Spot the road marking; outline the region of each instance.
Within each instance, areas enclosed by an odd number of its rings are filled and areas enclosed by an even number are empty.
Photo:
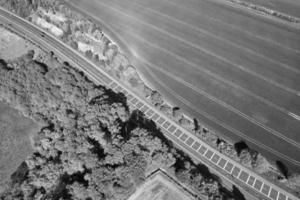
[[[279,196],[278,200],[286,200],[286,196],[284,194],[280,193]]]
[[[222,168],[222,170],[225,166],[227,162],[224,158],[221,158],[221,159],[218,164],[218,166]]]
[[[127,101],[131,101],[134,97],[130,94],[128,94],[127,97]]]
[[[176,130],[176,127],[173,125],[171,125],[168,130],[171,134],[172,133]]]
[[[239,174],[240,174],[241,170],[239,167],[235,166],[231,174],[235,177],[238,178]]]
[[[163,124],[163,128],[165,128],[167,130],[171,124],[169,121],[167,121]]]
[[[134,106],[138,101],[138,99],[134,97],[131,102]]]
[[[143,107],[144,105],[141,101],[137,103],[136,107],[139,109],[141,109],[142,105]]]
[[[192,147],[196,152],[200,146],[200,145],[201,144],[196,141],[192,146]]]
[[[233,168],[233,164],[231,162],[227,162],[227,164],[225,168],[226,171],[230,174],[231,174]]]
[[[270,191],[269,197],[274,200],[276,200],[278,196],[278,191],[273,188],[272,187],[271,193]]]
[[[262,190],[262,193],[266,195],[267,196],[269,196],[270,190],[271,189],[270,186],[264,183]]]
[[[113,82],[110,84],[111,89],[112,88],[113,89],[118,86],[117,83]]]
[[[247,182],[248,185],[253,186],[255,179],[255,177],[251,176],[250,176]]]
[[[260,192],[261,190],[261,189],[263,182],[257,179],[256,180],[254,186],[255,189]]]
[[[245,182],[247,185],[250,178],[252,176],[249,174],[246,181]]]
[[[185,143],[189,146],[191,146],[195,140],[194,139],[190,137],[188,140],[187,139]]]
[[[117,88],[115,88],[115,91],[118,92],[122,92],[122,87],[121,86],[117,86]]]
[[[300,121],[300,116],[293,113],[289,112],[289,115],[299,121]]]
[[[165,122],[165,119],[162,117],[160,117],[157,121],[158,124],[161,125]]]
[[[151,109],[149,109],[146,114],[148,117],[149,118],[151,118],[154,113],[155,112]]]
[[[201,155],[204,155],[207,150],[207,149],[203,144],[198,151]]]
[[[177,129],[174,135],[177,137],[179,137],[182,133],[182,131],[178,129]]]
[[[205,155],[206,158],[210,160],[211,158],[214,154],[214,152],[210,150],[208,150]]]
[[[140,110],[141,112],[146,113],[146,111],[150,108],[146,105],[144,105]]]
[[[220,158],[221,157],[217,154],[214,154],[214,155],[211,159],[212,162],[216,164],[217,164]]]
[[[179,138],[184,142],[188,137],[188,135],[184,133],[185,134],[181,134],[183,135]]]
[[[154,121],[156,121],[159,117],[159,116],[156,112],[152,117],[151,119]]]
[[[249,177],[249,174],[247,172],[243,171],[242,170],[238,178],[244,182],[246,183]]]

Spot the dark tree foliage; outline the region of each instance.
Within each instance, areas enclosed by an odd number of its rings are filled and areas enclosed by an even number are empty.
[[[233,196],[237,199],[242,200],[246,200],[246,199],[242,193],[240,191],[234,184],[233,187]]]
[[[162,105],[163,103],[163,99],[160,93],[156,91],[153,91],[151,94],[150,99],[153,105],[158,106]]]
[[[78,43],[75,41],[71,41],[70,44],[71,47],[76,50],[78,49]]]
[[[276,165],[278,169],[286,179],[290,176],[290,173],[286,165],[282,162],[278,160],[277,162],[276,160]]]
[[[234,147],[238,155],[239,156],[243,150],[248,150],[249,148],[247,144],[243,141],[238,141],[240,142],[236,142],[234,145]]]
[[[12,183],[17,184],[17,183],[21,183],[27,178],[28,172],[28,167],[26,163],[24,162],[22,162],[16,171],[11,175],[11,179]]]
[[[90,50],[89,50],[85,52],[86,57],[90,59],[94,58],[93,57],[93,52]]]
[[[40,121],[48,125],[43,128],[34,139],[34,143],[35,153],[20,166],[18,171],[12,175],[12,184],[19,184],[19,189],[22,199],[37,199],[42,196],[43,197],[63,198],[76,181],[70,181],[75,174],[79,174],[83,177],[97,169],[103,170],[107,164],[105,160],[109,153],[111,142],[117,143],[121,139],[118,135],[123,123],[128,119],[128,111],[121,103],[117,103],[114,99],[107,95],[107,89],[95,85],[91,82],[81,73],[70,67],[62,67],[53,69],[49,71],[45,70],[45,66],[32,60],[31,56],[26,55],[23,57],[15,60],[7,64],[14,67],[11,71],[4,67],[0,69],[0,88],[1,98],[20,110],[23,114]],[[93,199],[98,199],[99,195],[105,197],[105,193],[97,187],[94,193]],[[78,186],[82,185],[87,190],[88,190],[85,178],[76,180]],[[100,148],[104,149],[102,155],[98,152]],[[104,135],[109,135],[110,140],[105,139]],[[118,148],[115,148],[116,153],[112,155],[117,156]],[[122,191],[119,183],[118,192]],[[77,190],[72,190],[69,195],[71,195]],[[97,102],[89,103],[97,98]],[[12,196],[6,195],[7,200]],[[114,192],[112,191],[112,200]],[[95,185],[99,185],[96,181]]]

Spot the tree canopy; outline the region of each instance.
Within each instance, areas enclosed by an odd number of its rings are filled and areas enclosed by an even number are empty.
[[[145,180],[147,175],[159,168],[175,171],[179,178],[185,176],[184,181],[200,193],[217,197],[221,196],[220,186],[215,179],[207,181],[199,172],[192,174],[196,167],[191,160],[188,164],[193,167],[177,169],[177,163],[187,159],[163,138],[163,134],[157,129],[143,125],[148,120],[143,120],[139,124],[129,111],[123,96],[116,94],[102,86],[98,86],[92,82],[81,72],[67,65],[63,64],[59,67],[52,68],[33,60],[32,50],[27,55],[3,64],[7,67],[0,67],[0,99],[7,102],[27,116],[46,125],[33,138],[34,152],[22,165],[14,175],[6,190],[0,195],[1,199],[7,200],[12,199],[28,200],[35,199],[65,199],[118,200],[127,199]],[[21,177],[17,177],[18,173]]]

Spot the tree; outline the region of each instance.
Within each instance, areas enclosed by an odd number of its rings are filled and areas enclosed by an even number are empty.
[[[94,58],[93,57],[93,52],[91,50],[87,50],[85,53],[85,56],[90,59]]]
[[[99,56],[97,53],[93,58],[93,60],[96,64],[97,63],[100,61]]]
[[[73,200],[79,200],[86,199],[90,196],[88,191],[86,187],[82,184],[76,181],[75,182],[67,186],[67,189],[72,197]]]
[[[234,147],[238,155],[239,157],[241,153],[243,150],[248,150],[249,148],[247,144],[243,141],[238,141],[240,142],[236,142],[234,145]]]
[[[109,63],[112,63],[115,57],[118,53],[118,48],[115,44],[111,44],[111,42],[108,46],[108,48],[106,48],[106,52],[105,50],[104,54],[107,59]]]
[[[35,50],[28,50],[27,54],[24,56],[25,61],[26,63],[33,60],[35,52],[33,51]]]
[[[277,168],[283,175],[287,180],[290,174],[288,169],[286,165],[282,162],[278,160],[277,159],[276,164]]]
[[[73,49],[77,50],[78,48],[78,43],[76,41],[72,40],[70,43],[70,45]]]
[[[155,106],[161,106],[163,103],[163,99],[161,95],[158,91],[153,91],[151,94],[151,95],[150,99],[152,104]]]
[[[49,16],[44,16],[45,21],[49,23],[51,23],[51,20]]]
[[[182,118],[182,113],[179,107],[173,107],[172,111],[172,115],[175,119],[176,120],[180,120],[178,119]]]
[[[144,88],[143,93],[146,98],[150,97],[152,92],[152,89],[146,85],[144,85]]]
[[[186,117],[182,116],[182,118],[178,121],[180,125],[188,129],[193,130],[194,128],[194,127],[190,120],[189,121]]]
[[[161,111],[166,114],[170,116],[172,115],[172,110],[171,106],[167,105],[168,104],[164,104],[160,106],[160,111]]]

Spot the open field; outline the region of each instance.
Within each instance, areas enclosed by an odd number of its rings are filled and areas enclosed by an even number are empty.
[[[171,101],[214,129],[214,130],[235,141],[242,139],[248,142],[252,146],[271,158],[285,161],[290,167],[299,171],[300,159],[300,137],[296,134],[300,129],[299,119],[300,111],[299,93],[300,89],[300,31],[274,20],[268,19],[245,10],[239,9],[212,1],[178,0],[169,1],[149,0],[138,0],[133,2],[128,0],[113,0],[108,2],[100,0],[94,0],[86,2],[79,1],[78,6],[88,13],[106,22],[114,32],[118,34],[119,39],[126,43],[132,54],[133,61],[146,78]]]
[[[32,150],[30,138],[37,130],[39,128],[38,125],[31,120],[22,116],[14,109],[10,107],[5,102],[0,102],[0,183],[5,181],[17,168],[21,163],[21,162],[25,160],[27,156],[31,154]]]

